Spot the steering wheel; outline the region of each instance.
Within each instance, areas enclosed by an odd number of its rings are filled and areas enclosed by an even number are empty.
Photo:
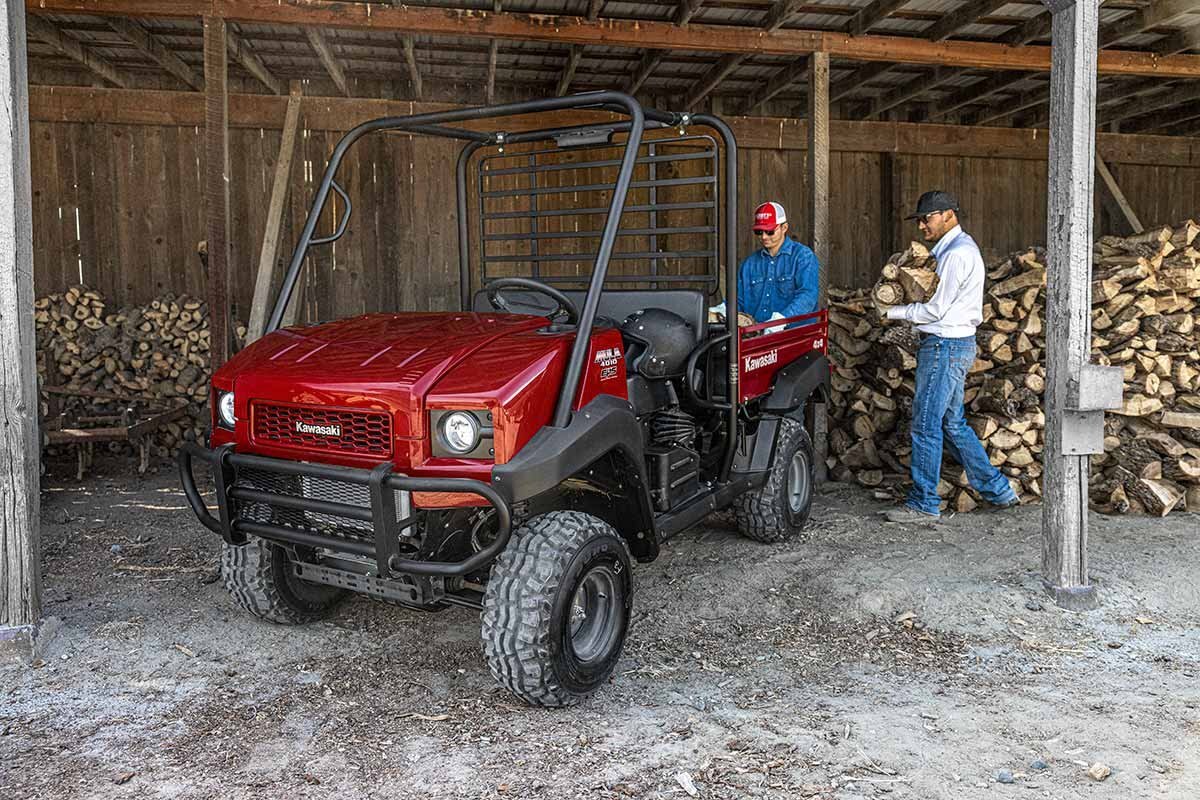
[[[573,324],[578,322],[579,312],[572,300],[562,292],[548,285],[532,279],[517,277],[495,279],[486,285],[488,300],[492,307],[499,311],[509,313],[531,313],[539,316],[556,317],[564,314],[566,323]],[[500,292],[505,289],[519,289],[546,296],[556,304],[554,308],[550,309],[527,302],[513,301],[505,298]],[[521,308],[528,309],[521,312]]]

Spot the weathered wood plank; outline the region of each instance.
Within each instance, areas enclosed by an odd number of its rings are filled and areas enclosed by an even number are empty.
[[[4,273],[0,283],[0,412],[5,422],[0,428],[0,655],[28,657],[32,654],[37,626],[41,618],[41,572],[39,538],[39,453],[37,426],[38,399],[33,312],[33,256],[29,124],[24,111],[27,105],[25,13],[21,6],[7,3],[0,19],[0,139],[0,272]]]
[[[206,161],[204,187],[207,218],[208,266],[208,294],[210,329],[210,362],[214,372],[229,358],[229,185],[230,181],[228,115],[226,23],[222,18],[205,17],[204,23],[205,87],[205,143]]]

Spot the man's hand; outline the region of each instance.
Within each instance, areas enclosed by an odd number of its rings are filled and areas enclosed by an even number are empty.
[[[787,326],[781,325],[773,326],[764,330],[764,334],[771,334],[782,330]],[[782,320],[784,317],[780,312],[776,312],[771,315],[768,321]]]

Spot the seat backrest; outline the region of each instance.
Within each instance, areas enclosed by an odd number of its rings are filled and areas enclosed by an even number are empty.
[[[601,296],[597,314],[613,319],[618,325],[634,312],[649,308],[661,308],[679,315],[691,325],[697,344],[703,337],[706,329],[707,311],[704,294],[700,290],[688,289],[667,289],[663,290],[605,290]],[[543,296],[519,290],[507,290],[504,294],[516,300],[537,306],[548,307],[550,301]],[[486,290],[480,290],[474,295],[472,307],[474,311],[481,312],[494,311],[487,299]],[[586,292],[579,290],[563,290],[565,294],[580,308],[584,303]]]

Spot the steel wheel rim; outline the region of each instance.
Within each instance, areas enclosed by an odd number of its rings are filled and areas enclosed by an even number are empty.
[[[787,487],[789,506],[793,513],[798,513],[805,507],[810,491],[810,480],[808,460],[807,455],[801,450],[794,454],[789,465],[787,480]]]
[[[609,566],[597,566],[588,572],[575,590],[568,611],[568,640],[575,655],[582,662],[593,661],[607,654],[619,633],[620,607],[621,598],[616,574]]]

